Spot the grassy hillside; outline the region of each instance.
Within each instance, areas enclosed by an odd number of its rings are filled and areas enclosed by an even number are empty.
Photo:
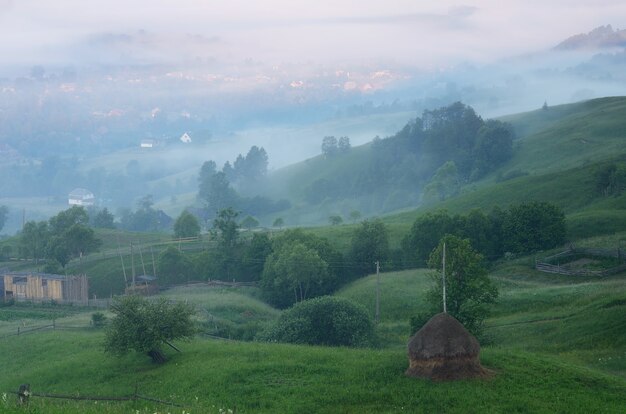
[[[127,413],[136,410],[143,413],[182,411],[212,413],[230,409],[239,413],[291,413],[314,412],[322,413],[439,412],[457,413],[478,412],[594,412],[621,412],[625,403],[626,381],[584,368],[523,352],[513,353],[498,349],[485,349],[482,355],[483,364],[498,373],[493,380],[438,383],[404,377],[403,373],[407,366],[405,350],[362,350],[251,343],[221,342],[199,340],[179,345],[184,352],[160,368],[133,354],[120,359],[103,355],[99,346],[103,335],[86,332],[60,333],[51,332],[33,336],[26,336],[0,342],[0,354],[16,356],[2,364],[6,371],[14,374],[0,378],[0,390],[12,391],[22,383],[29,382],[34,392],[92,395],[132,395],[136,384],[141,394],[183,404],[179,409],[143,401],[136,403],[110,403],[43,401],[34,397],[31,409],[48,413]],[[6,403],[1,402],[3,412],[23,412],[12,407],[12,396]]]
[[[532,269],[533,258],[525,258],[499,265],[491,272],[500,290],[500,296],[491,316],[486,322],[485,339],[494,346],[555,356],[568,361],[626,377],[626,319],[626,279],[624,274],[608,278],[587,278],[553,275],[539,272]],[[433,283],[424,269],[399,272],[385,273],[381,275],[381,321],[379,332],[388,345],[403,346],[409,338],[409,318],[426,309],[425,292]],[[372,274],[345,287],[336,294],[351,299],[365,306],[373,317],[375,306],[376,276]],[[615,241],[597,238],[582,244],[588,246],[605,246]]]
[[[58,326],[72,326],[76,328],[0,338],[0,355],[12,355],[2,359],[3,371],[12,374],[0,376],[0,392],[11,392],[27,381],[35,392],[77,395],[118,396],[133,394],[136,386],[140,394],[181,404],[175,408],[148,402],[71,402],[33,398],[30,412],[71,413],[183,412],[219,413],[220,409],[246,412],[352,412],[356,413],[401,412],[622,412],[626,399],[626,329],[623,316],[626,311],[626,283],[623,277],[578,280],[535,272],[529,267],[530,259],[521,259],[498,266],[492,274],[500,288],[500,300],[486,326],[491,343],[483,347],[481,358],[484,365],[496,372],[491,380],[440,383],[411,379],[403,375],[408,363],[404,346],[409,338],[407,317],[423,309],[423,294],[431,283],[427,271],[421,270],[381,274],[381,323],[378,330],[382,349],[333,348],[196,339],[188,343],[177,343],[183,354],[168,352],[171,361],[162,366],[152,365],[147,357],[132,354],[122,358],[115,358],[102,353],[102,331],[87,328],[88,314],[69,313],[57,320]],[[251,313],[272,319],[277,312],[252,298],[256,293],[192,288],[181,288],[167,293],[167,297],[184,298],[213,313],[233,317]],[[373,312],[376,279],[371,276],[345,287],[338,294],[361,303]],[[6,403],[0,400],[0,412],[21,413],[13,404],[9,393]],[[46,315],[32,314],[33,320],[45,320]],[[590,246],[603,240],[589,240]]]
[[[622,412],[626,401],[626,320],[626,274],[606,278],[578,278],[540,273],[532,269],[532,256],[498,264],[491,273],[500,289],[500,297],[487,324],[481,357],[483,364],[497,373],[493,380],[438,383],[407,378],[402,374],[407,366],[405,346],[409,336],[409,317],[425,309],[424,294],[432,283],[428,270],[381,273],[381,321],[378,327],[379,349],[332,348],[200,339],[177,343],[184,353],[167,352],[172,360],[163,366],[152,365],[146,356],[132,354],[119,359],[102,353],[103,332],[89,327],[90,312],[70,307],[39,307],[17,306],[0,308],[0,362],[6,375],[0,376],[0,392],[12,392],[22,383],[29,382],[34,392],[120,396],[132,394],[137,386],[140,394],[182,404],[175,408],[147,402],[68,402],[33,398],[30,412],[73,413],[183,412],[220,413],[219,409],[240,412],[352,412],[356,413],[383,412]],[[199,309],[197,318],[203,331],[208,333],[214,324],[235,328],[270,322],[280,313],[258,300],[257,289],[220,289],[191,286],[165,291],[165,297],[193,302]],[[357,301],[374,314],[376,275],[372,275],[347,285],[336,294]],[[54,314],[58,330],[6,337],[20,326],[26,329],[48,323]],[[583,246],[614,246],[626,233],[584,240]],[[6,404],[0,399],[0,412],[19,413],[8,393]]]
[[[559,106],[503,118],[513,124],[521,138],[519,147],[514,156],[506,165],[506,170],[521,170],[535,175],[564,170],[601,161],[626,152],[626,98],[621,97],[595,99],[579,103]]]
[[[462,213],[474,208],[489,209],[495,205],[505,206],[524,201],[550,201],[562,207],[571,218],[569,223],[572,237],[577,238],[594,234],[594,228],[584,228],[584,221],[593,224],[601,234],[626,228],[626,196],[615,198],[603,198],[596,189],[595,173],[601,167],[615,161],[624,162],[626,158],[626,97],[612,97],[599,99],[508,116],[500,119],[512,123],[518,135],[513,158],[483,179],[464,187],[460,195],[441,202],[436,202],[411,210],[387,216],[386,223],[410,225],[417,215],[429,210],[443,208],[455,213]],[[349,179],[371,163],[373,151],[370,145],[353,148],[350,153],[337,158],[325,158],[320,156],[278,171],[273,179],[281,196],[300,201],[304,189],[320,178],[345,177]],[[347,220],[348,211],[368,204],[365,199],[346,199],[337,201],[326,201],[313,207],[299,201],[290,212],[281,213],[288,225],[298,225],[317,218],[318,222],[326,220],[329,215],[340,214]],[[497,182],[511,173],[520,174],[518,178]],[[370,203],[383,205],[385,200],[376,200],[373,194]]]

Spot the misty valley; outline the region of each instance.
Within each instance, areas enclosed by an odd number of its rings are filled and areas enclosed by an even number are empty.
[[[606,25],[578,35],[579,26],[626,15],[623,4],[609,0],[606,4],[496,6],[477,0],[467,5],[352,4],[302,5],[307,12],[280,2],[203,6],[191,1],[126,4],[95,1],[91,6],[63,1],[56,7],[0,0],[0,29],[8,40],[0,49],[6,60],[0,68],[0,413],[462,413],[521,412],[622,413],[626,402],[626,31]],[[563,13],[563,22],[545,25],[545,16]]]

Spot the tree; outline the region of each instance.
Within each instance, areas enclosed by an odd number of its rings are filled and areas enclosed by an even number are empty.
[[[322,153],[323,155],[327,157],[331,157],[337,154],[338,150],[338,143],[337,139],[333,136],[327,136],[323,138],[321,147]]]
[[[93,227],[98,228],[103,228],[114,229],[115,227],[113,214],[110,213],[106,207],[105,208],[96,213],[93,219]]]
[[[238,197],[235,191],[230,187],[230,183],[223,172],[218,172],[211,175],[207,179],[200,182],[198,197],[204,201],[207,210],[210,214],[214,214],[217,212],[230,206],[236,205],[237,199]]]
[[[151,194],[147,194],[139,199],[137,202],[137,205],[138,209],[148,210],[151,209],[154,204],[153,196]]]
[[[179,284],[187,282],[192,274],[192,263],[183,253],[173,246],[170,246],[158,255],[157,262],[157,267],[159,276],[159,280],[162,285]]]
[[[117,355],[123,355],[132,350],[142,353],[146,353],[156,363],[162,363],[166,361],[166,357],[162,350],[164,343],[171,346],[171,341],[179,339],[191,339],[196,332],[191,318],[195,312],[191,305],[181,302],[172,303],[163,298],[156,300],[148,300],[138,296],[127,296],[116,299],[111,306],[111,311],[114,315],[107,329],[104,344],[105,352]]]
[[[268,155],[263,147],[252,146],[247,154],[245,158],[245,170],[242,175],[249,180],[255,181],[265,176],[267,172],[268,166]]]
[[[342,224],[343,220],[341,216],[337,215],[333,215],[329,217],[329,223],[334,226]]]
[[[425,197],[436,198],[440,201],[442,201],[459,193],[461,183],[458,172],[457,167],[454,161],[448,161],[440,167],[437,170],[427,186],[424,188]]]
[[[217,171],[216,169],[217,167],[215,162],[213,161],[205,161],[201,167],[198,178],[199,183],[207,182]]]
[[[513,154],[513,138],[514,134],[511,125],[500,121],[489,120],[478,130],[473,150],[473,169],[471,179],[476,180],[505,162],[511,158]]]
[[[283,218],[279,217],[275,219],[272,225],[273,227],[277,227],[281,230],[284,225],[284,221]]]
[[[176,220],[174,226],[174,237],[177,238],[198,237],[200,233],[201,229],[198,219],[194,215],[190,213],[185,209],[179,216]]]
[[[259,226],[259,221],[255,218],[249,215],[242,220],[241,225],[242,227],[246,228],[250,231],[251,229]]]
[[[347,153],[350,151],[351,147],[349,137],[345,136],[339,138],[338,143],[338,152],[343,153]]]
[[[81,206],[73,206],[70,208],[61,212],[49,219],[49,225],[51,233],[56,235],[60,235],[67,231],[75,224],[85,225],[89,225],[89,217],[86,209]]]
[[[270,255],[266,261],[262,277],[262,283],[266,291],[270,293],[270,300],[277,305],[290,305],[307,299],[315,285],[320,286],[330,277],[327,264],[316,251],[299,242],[283,246]]]
[[[354,222],[352,223],[355,224],[361,217],[361,212],[357,210],[352,210],[349,214],[350,219]]]
[[[350,255],[350,259],[354,264],[357,274],[361,276],[375,272],[375,261],[383,262],[386,261],[389,255],[388,230],[382,221],[378,219],[373,220],[366,220],[354,231],[351,242]]]
[[[452,234],[454,230],[453,220],[444,209],[433,213],[427,213],[417,218],[412,226],[410,231],[403,241],[403,247],[408,257],[411,262],[417,260],[419,266],[425,265],[429,257],[430,253],[438,244],[440,239],[446,234]]]
[[[213,228],[218,231],[220,244],[221,247],[231,248],[235,246],[237,242],[239,231],[239,226],[236,220],[239,215],[240,214],[230,207],[219,211],[213,222]]]
[[[27,256],[32,257],[35,262],[44,257],[50,236],[48,225],[46,221],[37,222],[33,221],[30,221],[25,223],[20,236],[20,243],[22,250]]]
[[[46,248],[46,257],[55,260],[64,268],[72,258],[81,258],[85,255],[98,249],[102,243],[101,239],[96,238],[94,230],[88,226],[89,218],[87,211],[82,207],[78,206],[74,206],[59,213],[50,219],[48,228],[49,236]]]
[[[265,233],[254,233],[250,242],[245,248],[241,262],[243,268],[245,273],[245,279],[255,281],[260,280],[267,257],[272,253],[272,244],[267,234]]]
[[[102,240],[95,237],[94,230],[82,224],[74,224],[61,236],[71,257],[77,257],[81,258],[85,255],[98,249],[102,244]]]
[[[565,216],[562,210],[554,204],[543,202],[531,202],[511,206],[508,210],[503,226],[505,246],[506,251],[517,253],[529,253],[556,247],[564,243],[566,233]]]
[[[8,209],[6,206],[2,205],[1,207],[0,205],[0,229],[1,231],[6,222],[8,214]]]
[[[428,263],[429,267],[438,271],[442,270],[442,263],[444,244],[446,249],[446,264],[445,268],[446,284],[446,294],[447,312],[458,320],[471,332],[475,335],[481,334],[484,319],[488,316],[489,312],[487,305],[494,303],[498,295],[498,289],[488,277],[486,268],[483,263],[483,257],[472,248],[468,239],[462,239],[456,236],[447,235],[442,238],[437,247],[431,254]],[[442,287],[442,281],[441,274],[436,274],[435,283],[426,296],[431,308],[431,313],[438,313],[443,310]]]
[[[302,244],[308,249],[313,250],[328,266],[328,277],[319,280],[311,286],[307,296],[314,297],[331,293],[345,280],[344,276],[346,273],[342,254],[338,251],[325,239],[308,233],[304,233],[301,229],[291,229],[283,231],[279,236],[273,238],[272,243],[272,253],[265,262],[264,271],[280,252],[288,249],[297,244]],[[294,303],[294,296],[293,292],[281,285],[274,285],[274,277],[267,278],[263,275],[261,283],[263,291],[269,302],[281,308],[287,307]]]

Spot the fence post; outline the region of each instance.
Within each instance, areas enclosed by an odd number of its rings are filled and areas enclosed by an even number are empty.
[[[28,384],[23,384],[19,386],[18,393],[18,404],[23,405],[24,405],[28,404],[29,400],[30,392],[30,385]]]

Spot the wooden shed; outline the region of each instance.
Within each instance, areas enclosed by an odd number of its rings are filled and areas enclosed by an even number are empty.
[[[86,275],[72,276],[57,275],[51,274],[23,272],[15,272],[13,273],[6,273],[2,276],[3,282],[2,296],[5,301],[10,299],[21,300],[42,301],[51,300],[73,302],[86,302],[88,299],[88,283]]]

